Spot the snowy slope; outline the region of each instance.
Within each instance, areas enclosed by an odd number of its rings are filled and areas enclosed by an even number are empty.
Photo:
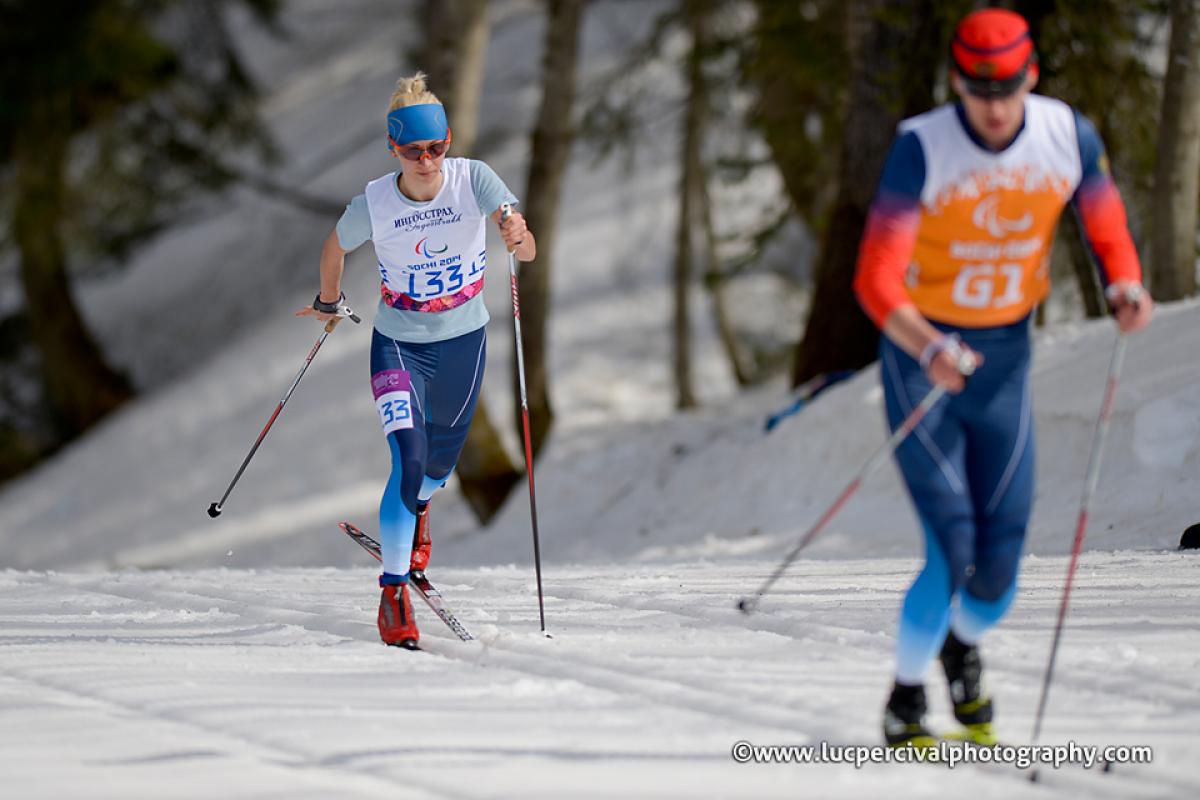
[[[884,440],[882,400],[876,366],[836,387],[767,436],[761,430],[766,415],[783,404],[776,388],[662,422],[588,428],[560,435],[539,465],[540,514],[547,555],[570,560],[706,557],[783,552],[820,515]],[[1130,338],[1099,485],[1091,507],[1090,548],[1174,548],[1183,529],[1200,518],[1200,376],[1194,355],[1200,347],[1200,302],[1162,307],[1152,329]],[[1110,321],[1055,328],[1037,336],[1033,383],[1037,437],[1037,497],[1028,550],[1041,554],[1069,552],[1104,384],[1116,335]],[[919,552],[917,526],[895,469],[890,465],[870,480],[810,550],[814,557],[901,556]],[[515,498],[488,534],[464,539],[461,557],[483,564],[529,539],[526,498]]]
[[[115,566],[287,566],[352,565],[359,557],[335,537],[334,522],[348,517],[370,531],[388,465],[369,398],[362,390],[368,331],[343,325],[330,337],[216,522],[206,516],[299,365],[274,354],[311,345],[319,328],[285,316],[191,375],[141,400],[52,462],[0,493],[0,552],[7,567],[69,569]],[[545,557],[551,561],[592,562],[779,554],[789,547],[884,440],[878,375],[873,368],[828,393],[766,437],[761,422],[785,398],[777,386],[659,421],[562,424],[538,465],[539,512]],[[1195,496],[1200,476],[1200,380],[1190,354],[1200,350],[1200,303],[1165,307],[1150,330],[1131,339],[1087,542],[1093,548],[1161,549],[1174,546],[1183,528],[1200,518]],[[1036,353],[1034,392],[1038,438],[1038,494],[1028,550],[1042,555],[1068,551],[1114,335],[1111,322],[1099,321],[1042,335]],[[813,557],[909,556],[919,552],[914,519],[891,464],[868,482],[812,549]],[[525,562],[530,554],[527,494],[517,491],[493,526],[482,532],[449,491],[434,506],[441,563],[478,564]],[[322,453],[312,442],[340,440],[335,452]]]

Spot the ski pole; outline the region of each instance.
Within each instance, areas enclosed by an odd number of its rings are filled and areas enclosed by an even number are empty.
[[[764,595],[797,557],[817,536],[824,527],[858,489],[867,477],[877,469],[915,428],[934,404],[946,393],[946,387],[938,383],[925,396],[918,405],[903,421],[883,446],[874,453],[865,465],[822,516],[817,520],[753,596],[740,599],[737,607],[746,614],[753,612]],[[964,374],[969,374],[969,369],[963,369]]]
[[[767,417],[764,426],[764,432],[769,433],[783,420],[801,411],[820,394],[835,384],[844,380],[856,374],[855,370],[838,370],[830,373],[823,373],[802,384],[794,390],[795,399],[785,407]]]
[[[799,412],[812,401],[821,389],[825,388],[828,383],[828,376],[822,373],[796,388],[794,400],[785,407],[769,415],[764,424],[764,432],[769,433],[783,420]]]
[[[1124,357],[1127,341],[1126,334],[1120,333],[1111,359],[1104,396],[1094,435],[1081,502],[1071,556],[1061,599],[1048,662],[1044,676],[1030,744],[1036,744],[1039,738],[1061,636],[1067,612],[1073,581],[1087,528],[1089,503],[1097,483],[1103,450],[1111,417],[1113,402]],[[1036,780],[1037,775],[1035,770],[1031,775],[1031,780]]]
[[[328,320],[323,332],[309,353],[294,380],[281,399],[251,448],[220,500],[211,504],[207,513],[212,518],[218,517],[222,512],[224,504],[238,481],[308,368],[323,343],[343,317],[348,317],[357,324],[362,320],[348,306],[340,306],[340,316]]]
[[[544,598],[542,584],[534,473],[534,464],[532,454],[530,425],[523,356],[523,344],[520,320],[517,269],[517,261],[513,246],[508,248],[508,256],[513,312],[517,371],[522,414],[525,460],[529,489],[534,557],[541,631],[547,638],[544,609]],[[506,203],[501,206],[501,224],[512,215],[512,206]]]

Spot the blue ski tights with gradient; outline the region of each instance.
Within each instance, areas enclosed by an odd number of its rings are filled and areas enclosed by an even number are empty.
[[[383,565],[382,585],[407,583],[418,502],[427,502],[438,488],[444,486],[455,466],[466,439],[479,394],[486,357],[485,328],[442,342],[422,343],[399,342],[374,331],[370,358],[373,390],[391,454],[391,471],[380,505],[380,538]]]
[[[966,344],[983,355],[985,361],[960,394],[944,396],[896,451],[896,458],[924,530],[926,563],[906,595],[901,611],[897,643],[897,682],[909,685],[922,683],[928,666],[940,650],[949,628],[963,642],[974,643],[1004,616],[1014,597],[1020,556],[1032,508],[1034,475],[1033,425],[1029,387],[1030,342],[1027,319],[1009,326],[975,329],[936,325],[944,331],[959,334]],[[881,346],[881,367],[888,422],[893,431],[932,387],[918,363],[884,336]]]

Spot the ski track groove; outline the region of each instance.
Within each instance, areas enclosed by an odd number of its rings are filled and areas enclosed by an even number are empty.
[[[616,604],[594,599],[580,591],[565,591],[556,587],[553,595],[547,593],[546,598],[559,598],[614,608],[663,613],[689,618],[705,625],[724,624],[733,628],[783,636],[801,643],[808,643],[814,640],[843,648],[850,647],[868,651],[872,658],[891,658],[894,645],[890,631],[851,627],[772,616],[770,611],[757,611],[751,615],[744,615],[734,610],[706,615],[687,611],[672,602],[635,599]],[[1146,703],[1159,704],[1174,700],[1184,701],[1194,699],[1197,687],[1172,681],[1159,674],[1153,676],[1154,694],[1138,690],[1150,684],[1131,675],[1108,677],[1104,674],[1089,673],[1085,676],[1090,683],[1088,693],[1109,694],[1114,692]],[[1040,685],[1046,664],[1035,662],[1026,667],[1009,659],[997,671],[1024,678],[1029,685]],[[1089,627],[1068,619],[1056,674],[1064,684],[1081,684],[1080,680],[1072,680],[1072,664],[1062,659],[1062,648],[1070,646],[1069,637],[1072,630]],[[1044,638],[1044,652],[1048,656],[1052,634],[1052,628],[1025,626]],[[1171,689],[1172,697],[1164,697],[1160,689]],[[886,641],[878,642],[879,635],[887,636]],[[785,612],[789,607],[780,604],[779,608]],[[894,615],[887,616],[890,625]],[[873,647],[880,642],[884,647]]]
[[[796,738],[800,722],[796,710],[756,704],[749,713],[745,702],[693,683],[673,678],[638,675],[608,664],[573,656],[564,658],[560,652],[552,661],[552,651],[523,646],[518,640],[502,632],[498,638],[488,642],[481,640],[476,644],[461,642],[448,636],[423,636],[421,644],[425,652],[480,667],[498,666],[543,679],[571,680],[614,694],[632,691],[648,701],[694,713],[703,713],[723,720],[738,719],[747,724],[772,728]],[[223,604],[222,611],[236,613],[251,622],[292,624],[310,630],[337,635],[356,642],[365,642],[364,634],[375,635],[374,626],[330,620],[319,612],[265,604],[260,597],[251,598],[236,592],[218,594],[184,589],[167,592],[157,591],[153,598],[210,607],[212,600]],[[547,669],[543,665],[554,661],[566,662],[561,668]],[[149,599],[146,594],[139,594],[136,599]],[[315,618],[320,627],[311,626]]]
[[[621,665],[532,641],[504,629],[478,643],[458,642],[430,618],[435,635],[422,639],[428,653],[478,667],[494,666],[542,679],[575,681],[601,691],[638,696],[654,704],[716,718],[727,724],[731,719],[784,732],[788,742],[824,740],[836,744],[848,738],[829,728],[822,710],[795,708],[748,681],[736,684],[736,693],[719,690],[704,676],[691,680],[660,674],[671,666],[650,664],[651,675],[635,660]],[[342,594],[320,593],[320,577],[303,577],[317,591],[302,591],[297,606],[279,605],[277,593],[212,585],[211,579],[170,576],[124,590],[107,575],[83,580],[69,576],[65,585],[75,591],[124,599],[162,609],[222,613],[221,629],[182,634],[173,627],[197,622],[186,618],[164,620],[168,630],[157,636],[143,632],[127,637],[124,630],[81,639],[185,646],[220,640],[231,645],[292,626],[358,644],[375,639],[373,619],[352,620]],[[722,603],[686,603],[670,590],[639,591],[636,577],[619,584],[620,603],[598,598],[586,589],[555,587],[546,594],[549,603],[569,606],[560,617],[566,628],[581,609],[612,609],[665,615],[669,630],[711,631],[714,637],[766,635],[808,645],[818,641],[859,650],[874,658],[889,658],[891,645],[879,629],[826,624],[782,616],[797,610],[793,604],[824,593],[823,588],[780,596],[778,612],[759,613],[748,619]],[[117,713],[123,712],[184,726],[251,746],[255,760],[278,767],[299,764],[362,777],[363,771],[349,766],[397,751],[348,750],[314,758],[312,754],[191,718],[185,708],[154,709],[153,703],[132,703],[106,696],[103,690],[82,691],[24,671],[3,668],[0,675],[88,701]],[[1173,774],[1147,774],[1145,768],[1117,765],[1113,773],[1093,775],[1071,769],[1041,769],[1043,787],[1066,786],[1091,796],[1185,796],[1196,788]],[[532,597],[521,577],[501,574],[492,577],[490,589],[510,599],[489,609],[511,624],[537,624],[525,607]],[[1087,696],[1114,691],[1124,699],[1161,704],[1169,700],[1161,690],[1152,697],[1133,690],[1128,677],[1107,679],[1087,661],[1076,666],[1077,677],[1086,677]],[[1043,616],[1053,603],[1054,581],[1043,575],[1022,584],[1025,607]],[[843,615],[871,613],[885,592],[866,585],[835,606]],[[56,643],[63,639],[36,632],[31,637],[11,633],[0,638],[0,647]],[[689,591],[731,600],[726,582],[686,580]],[[1146,592],[1165,602],[1178,602],[1177,590],[1196,589],[1173,581]],[[1042,666],[1012,667],[1009,658],[1001,672],[1040,683]],[[1083,591],[1072,606],[1086,627],[1088,611],[1104,613],[1108,607],[1089,608]],[[1004,780],[1027,779],[1025,771],[982,768],[978,771]],[[1180,695],[1188,690],[1157,675],[1156,686]],[[542,754],[554,758],[590,758],[604,755],[550,751]],[[443,796],[476,797],[431,784]],[[392,780],[371,776],[372,785],[394,787]],[[827,612],[825,606],[802,610],[813,616]],[[253,646],[285,647],[271,642],[252,642]],[[1158,617],[1158,607],[1143,610],[1144,615]],[[474,627],[491,622],[463,618]],[[681,763],[700,755],[678,754]],[[728,672],[715,676],[728,686]]]
[[[727,723],[733,717],[751,725],[773,728],[786,735],[786,741],[828,741],[832,744],[860,744],[812,719],[812,709],[781,708],[777,699],[769,708],[758,699],[764,692],[756,692],[754,713],[746,714],[746,702],[687,681],[655,675],[646,676],[590,659],[558,653],[552,662],[548,651],[502,631],[498,638],[473,644],[455,640],[447,634],[422,637],[424,652],[479,667],[496,666],[542,679],[572,680],[596,689],[617,694],[631,692],[655,704],[710,716]],[[323,603],[316,611],[263,603],[268,596],[237,590],[216,593],[186,586],[165,591],[155,586],[153,594],[100,591],[136,601],[191,605],[193,610],[208,611],[216,601],[223,613],[231,613],[260,627],[295,625],[306,630],[340,636],[349,641],[362,642],[364,633],[374,637],[374,626],[339,619],[343,607]],[[1171,797],[1174,791],[1193,788],[1156,774],[1154,786],[1146,786],[1144,773],[1133,774],[1120,766],[1112,773],[1092,775],[1069,767],[1056,771],[1043,767],[1039,785],[1049,788],[1065,787],[1086,792],[1089,796],[1123,798],[1139,788],[1143,797]],[[716,620],[640,600],[636,609],[682,618],[708,630]],[[799,641],[814,638],[809,630],[802,639],[777,629],[790,626],[787,620],[778,619],[766,629],[727,625],[742,633],[780,635]],[[626,608],[588,597],[582,592],[556,591],[545,596],[600,607]],[[844,647],[851,644],[838,631],[863,634],[862,630],[806,623],[828,631],[825,641]],[[981,765],[980,775],[993,775],[1002,780],[1028,780],[1028,772],[1009,768],[989,769]],[[338,755],[324,758],[334,764],[361,759],[357,756]],[[370,752],[363,752],[360,758],[372,758]],[[556,662],[557,666],[548,670],[545,665]],[[434,629],[442,634],[440,621]]]
[[[547,598],[555,597],[602,606],[630,608],[690,618],[702,623],[728,622],[729,617],[748,620],[746,625],[734,627],[787,637],[800,642],[817,639],[836,646],[871,650],[871,656],[890,658],[893,645],[889,638],[885,654],[872,647],[875,641],[855,642],[841,633],[857,634],[860,639],[874,636],[877,631],[767,617],[760,611],[747,618],[734,610],[706,615],[683,611],[670,601],[649,601],[643,596],[617,606],[593,599],[581,591],[565,591],[557,587]],[[1128,676],[1106,680],[1089,670],[1086,683],[1071,675],[1059,658],[1059,695],[1065,690],[1083,693],[1089,697],[1118,695],[1162,708],[1171,698],[1141,690],[1146,684]],[[1115,765],[1112,772],[1092,775],[1079,775],[1072,764],[1056,771],[1043,766],[1038,780],[1045,786],[1082,785],[1095,793],[1092,781],[1104,780],[1104,791],[1114,797],[1124,797],[1131,787],[1130,782],[1142,782],[1146,777],[1136,765]],[[1009,679],[1019,675],[1028,686],[1040,686],[1045,665],[1013,666],[1010,659],[995,670]],[[1192,792],[1194,787],[1158,773],[1155,781],[1166,785],[1162,797],[1178,796],[1173,791]],[[1155,676],[1155,689],[1171,688],[1176,699],[1189,700],[1194,697],[1194,689],[1164,681],[1161,676]],[[1028,772],[1005,767],[994,771],[998,775],[1010,770],[1027,778]],[[807,629],[799,636],[795,630],[798,623]],[[1051,632],[1045,631],[1047,651]],[[1129,766],[1134,766],[1138,774],[1130,774]],[[832,742],[836,737],[818,736]],[[1123,788],[1112,786],[1106,784],[1122,784]],[[1071,686],[1086,686],[1078,690]]]
[[[388,792],[396,792],[397,784],[393,778],[329,763],[309,752],[258,739],[229,728],[199,721],[182,713],[155,709],[149,704],[138,704],[109,697],[98,691],[88,691],[77,686],[69,687],[43,677],[37,678],[10,667],[0,667],[0,673],[7,677],[75,698],[84,698],[111,713],[132,713],[147,719],[176,724],[256,748],[255,759],[264,764],[310,769],[310,763],[340,776],[349,775],[370,785],[372,792],[384,787]],[[106,578],[99,578],[90,584],[73,584],[71,588],[99,595],[118,597],[141,603],[153,603],[164,596],[203,596],[195,593],[161,592],[152,595],[145,592],[120,592],[105,585],[96,586]],[[435,792],[434,796],[472,800],[483,800],[491,795],[468,793],[425,778],[415,781],[405,777],[408,787],[418,786],[411,797],[428,797],[424,790]],[[264,632],[299,623],[293,621],[281,622],[264,619],[246,629]],[[104,634],[89,638],[105,641],[139,641],[142,637],[126,637]],[[358,638],[343,632],[322,629],[318,632],[331,633],[353,641]],[[286,761],[271,757],[271,753],[285,757]],[[212,604],[205,608],[196,607],[192,610],[208,611]],[[295,616],[307,615],[305,611],[294,611]],[[222,597],[214,595],[210,599],[225,601]],[[235,646],[239,642],[234,638],[228,643]],[[48,637],[38,636],[39,643]]]
[[[172,724],[234,743],[238,748],[236,754],[245,757],[251,757],[263,765],[296,769],[299,773],[315,768],[336,775],[340,781],[347,776],[354,782],[374,792],[384,788],[392,797],[397,790],[397,783],[389,778],[327,762],[306,752],[259,739],[225,727],[202,722],[183,714],[153,708],[147,705],[120,700],[106,696],[102,692],[86,690],[76,683],[68,687],[59,682],[42,677],[36,677],[10,667],[0,667],[0,674],[9,679],[75,700],[85,699],[95,709],[112,716],[132,714],[155,722]],[[429,784],[444,796],[469,800],[478,800],[485,796],[465,794],[458,790],[450,791],[441,786]],[[419,789],[409,796],[419,798],[427,796]],[[430,783],[425,780],[408,783]]]
[[[546,663],[546,652],[515,651],[522,643],[511,638],[498,647],[496,641],[472,643],[460,642],[447,636],[422,639],[423,649],[429,653],[475,666],[495,665],[539,678],[572,680],[608,692],[627,693],[638,683],[636,692],[648,701],[694,713],[703,713],[728,722],[731,708],[745,721],[778,729],[789,742],[826,740],[833,744],[858,744],[832,732],[816,730],[816,724],[798,718],[788,711],[771,708],[769,722],[740,713],[746,707],[736,699],[728,700],[720,697],[715,705],[710,699],[716,692],[656,677],[646,678],[604,665],[592,664],[577,658],[559,658],[560,662],[569,662],[559,669],[549,670],[537,665]],[[253,610],[260,623],[290,624],[319,632],[343,635],[344,624],[337,624],[337,632],[324,625],[314,628],[304,623],[324,619],[318,612],[264,604],[257,598],[247,598],[241,593],[205,593],[191,589],[164,591],[156,589],[154,594],[116,595],[142,601],[166,599],[194,604],[197,609],[214,601],[223,604],[222,611],[244,617],[247,610]],[[1085,787],[1091,797],[1128,797],[1128,789],[1121,786],[1096,786],[1087,778],[1080,776],[1069,785]],[[390,752],[352,751],[351,755],[335,754],[316,761],[322,764],[346,764],[385,755]],[[1027,772],[999,768],[979,770],[981,775],[992,776],[999,780],[1027,780]],[[668,700],[658,690],[668,682],[702,698],[678,698],[678,690]],[[1061,771],[1041,777],[1042,786],[1052,788],[1068,785]],[[373,633],[373,627],[355,626],[359,635],[365,627]],[[588,671],[588,679],[581,678],[580,667]],[[781,712],[788,715],[786,720],[775,722]],[[358,635],[349,635],[348,640],[361,641]],[[277,623],[276,618],[287,618],[287,623]],[[679,760],[685,762],[690,758],[681,754]]]
[[[619,604],[599,600],[584,590],[566,590],[556,587],[546,593],[547,600],[562,599],[601,607],[661,613],[694,620],[707,628],[715,623],[742,630],[783,636],[804,643],[817,639],[837,646],[870,650],[873,656],[890,658],[893,645],[889,637],[883,655],[874,647],[876,635],[885,632],[861,627],[847,627],[767,616],[761,611],[747,618],[736,611],[732,602],[729,610],[703,614],[686,611],[683,602],[666,599],[648,600],[646,594],[624,593]],[[1043,766],[1039,772],[1040,785],[1083,787],[1093,796],[1106,795],[1125,798],[1134,787],[1154,794],[1144,796],[1174,797],[1195,792],[1195,786],[1158,772],[1152,777],[1160,786],[1145,786],[1145,765],[1114,765],[1113,772],[1089,774],[1077,765],[1067,765],[1058,771]],[[1161,708],[1173,700],[1192,700],[1196,688],[1165,680],[1161,675],[1154,675],[1155,694],[1143,690],[1147,683],[1130,675],[1105,679],[1106,673],[1090,670],[1087,663],[1077,665],[1074,671],[1061,658],[1057,672],[1059,695],[1065,690],[1081,692],[1088,697],[1116,695],[1127,700],[1134,700]],[[1045,664],[1014,667],[1009,658],[997,673],[1008,673],[1008,680],[1019,675],[1028,686],[1040,686]],[[1194,591],[1194,585],[1179,580],[1148,586],[1135,584],[1149,596],[1165,601],[1178,600],[1177,590],[1185,588]],[[1057,606],[1061,580],[1042,575],[1042,580],[1028,582],[1034,585],[1042,584],[1054,596],[1041,598],[1037,605],[1052,612]],[[1075,592],[1073,606],[1077,617],[1087,609],[1088,592],[1098,592],[1097,586],[1090,586],[1082,592]],[[862,594],[885,595],[890,593],[865,586],[866,591],[857,592],[853,601],[837,604],[844,612],[847,605],[867,605],[872,601],[863,599]],[[824,593],[824,588],[784,594],[795,600]],[[1006,768],[994,770],[997,775],[1009,770],[1027,780],[1029,772]],[[1038,627],[1045,639],[1047,653],[1052,631]],[[688,580],[688,588],[693,592],[701,588],[696,580]],[[1027,610],[1034,610],[1033,598],[1026,598]],[[1032,587],[1023,580],[1022,589],[1028,594]],[[896,591],[894,599],[897,607],[903,594]],[[719,594],[726,595],[725,584],[712,583],[721,587]],[[787,611],[789,605],[779,602],[780,610]],[[1164,696],[1163,688],[1171,690],[1172,697]],[[837,737],[819,737],[835,743]],[[710,604],[701,608],[717,608]]]

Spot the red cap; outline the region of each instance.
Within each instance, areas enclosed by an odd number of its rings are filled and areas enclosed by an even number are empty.
[[[1023,74],[1035,56],[1027,22],[1019,14],[1003,9],[990,8],[973,12],[960,22],[951,45],[951,55],[957,69],[965,78],[993,82],[1004,82]]]

